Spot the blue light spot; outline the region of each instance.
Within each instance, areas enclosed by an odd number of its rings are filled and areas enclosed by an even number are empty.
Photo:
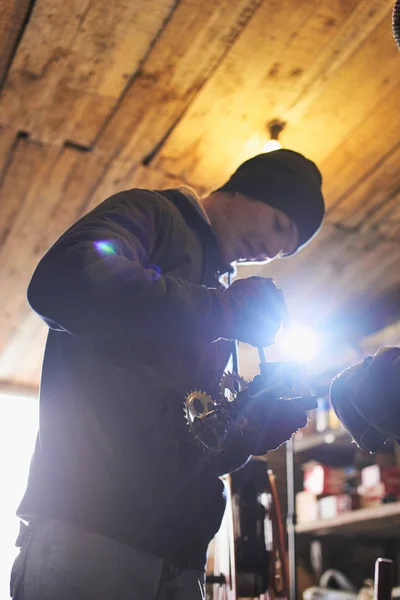
[[[104,241],[100,240],[94,242],[94,246],[98,253],[104,256],[107,255],[111,255],[116,254],[116,252],[112,242],[103,240]]]
[[[147,271],[147,276],[150,281],[154,281],[158,279],[161,275],[161,269],[158,265],[152,264],[151,263],[148,267]]]

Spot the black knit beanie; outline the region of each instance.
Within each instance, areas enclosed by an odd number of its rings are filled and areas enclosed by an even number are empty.
[[[224,191],[235,191],[265,203],[281,211],[289,217],[297,227],[299,234],[299,243],[295,253],[303,246],[310,241],[322,225],[325,210],[324,201],[321,190],[322,180],[321,174],[315,163],[295,151],[284,149],[274,151],[258,155],[244,162],[239,167],[231,177],[219,190]]]

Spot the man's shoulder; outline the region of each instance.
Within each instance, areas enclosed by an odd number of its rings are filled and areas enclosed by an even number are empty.
[[[204,227],[205,224],[208,230],[208,224],[196,197],[189,195],[182,190],[177,188],[172,188],[160,190],[151,190],[134,188],[122,193],[128,203],[136,203],[141,204],[149,209],[160,213],[164,217],[168,215],[172,220],[186,226],[188,225],[196,229],[199,224]]]
[[[189,197],[184,191],[175,188],[160,190],[133,188],[116,193],[105,200],[91,212],[95,214],[114,213],[116,220],[135,221],[144,217],[155,223],[163,229],[167,228],[169,231],[176,230],[181,236],[184,231],[190,231],[191,235],[195,232],[200,235],[210,236],[210,226],[203,214],[199,203],[195,197]]]
[[[155,206],[165,207],[169,207],[170,203],[163,191],[138,188],[130,188],[132,189],[123,190],[116,193],[109,197],[100,204],[99,207],[105,207],[111,205],[118,205],[122,206],[124,205],[139,204],[148,205],[150,209]]]
[[[151,209],[158,208],[175,212],[181,212],[187,210],[194,210],[193,201],[178,189],[155,190],[138,188],[133,188],[121,191],[111,196],[102,202],[98,207],[104,207],[112,205],[128,206],[133,204],[147,206]]]
[[[122,218],[130,220],[138,218],[146,215],[152,220],[165,220],[178,217],[179,211],[162,191],[137,188],[133,188],[120,191],[110,196],[101,202],[90,211],[86,216],[86,218],[107,213],[113,214],[118,218]]]

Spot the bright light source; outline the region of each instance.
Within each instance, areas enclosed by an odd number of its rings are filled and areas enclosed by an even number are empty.
[[[276,139],[269,139],[264,145],[264,149],[263,147],[264,153],[265,153],[281,149],[281,143]]]
[[[1,534],[0,539],[0,598],[9,598],[9,583],[12,564],[19,552],[15,545],[19,529],[19,521],[15,513],[25,491],[28,475],[31,457],[33,451],[38,428],[39,404],[37,399],[4,394],[0,393],[0,469],[2,485],[1,502],[0,527]]]
[[[334,434],[333,433],[329,433],[324,437],[324,441],[326,444],[330,444],[334,443],[334,442],[336,438]]]
[[[287,360],[306,362],[312,360],[316,355],[319,346],[317,334],[312,330],[304,326],[294,326],[288,329],[283,329],[279,335],[276,342],[279,350],[283,358]]]

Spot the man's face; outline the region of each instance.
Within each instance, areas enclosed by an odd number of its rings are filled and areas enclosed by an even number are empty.
[[[280,211],[264,203],[252,199],[240,193],[236,193],[231,195],[226,204],[218,236],[220,240],[221,252],[225,261],[231,263],[236,261],[245,262],[267,262],[279,257],[290,254],[297,248],[299,241],[299,235],[296,227],[290,218]]]

